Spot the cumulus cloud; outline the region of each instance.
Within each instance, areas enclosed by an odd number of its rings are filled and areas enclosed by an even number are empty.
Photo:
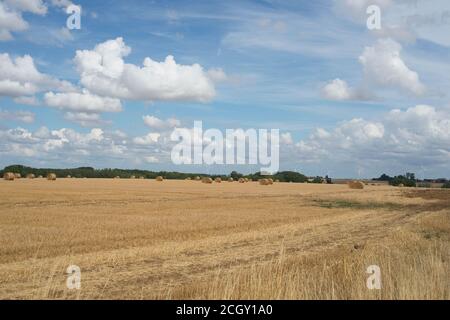
[[[75,122],[84,127],[92,127],[101,125],[107,123],[106,121],[102,120],[100,114],[95,113],[79,112],[66,112],[64,116],[65,119],[69,121]]]
[[[83,86],[93,93],[101,95],[133,100],[154,101],[176,101],[180,100],[206,102],[212,99],[215,95],[214,83],[208,75],[199,64],[187,65],[177,64],[173,56],[167,56],[165,60],[161,62],[155,61],[148,57],[144,59],[142,66],[125,63],[124,58],[130,54],[131,48],[126,45],[121,37],[97,45],[93,50],[77,50],[74,61],[80,76],[80,81]]]
[[[4,2],[9,8],[24,12],[28,12],[40,15],[45,15],[47,12],[47,8],[45,4],[44,4],[42,0],[4,0]]]
[[[363,93],[361,89],[357,90],[349,86],[346,81],[336,78],[325,85],[321,90],[321,94],[323,98],[330,100],[340,101],[353,100],[364,100],[368,98],[367,94]]]
[[[90,113],[113,112],[118,112],[122,111],[122,106],[120,100],[115,98],[103,97],[92,94],[85,89],[81,92],[56,93],[48,92],[44,95],[44,101],[46,105],[60,109],[73,111]]]
[[[27,105],[36,106],[40,104],[39,100],[34,96],[20,96],[22,97],[17,97],[13,99],[14,102],[18,104],[22,104]]]
[[[69,82],[56,79],[48,75],[39,72],[35,66],[33,58],[29,55],[19,56],[13,58],[7,53],[0,53],[0,96],[20,97],[27,96],[31,96],[39,92],[50,89],[56,89],[62,91],[70,91],[75,89],[73,87]]]
[[[25,111],[14,111],[4,110],[0,109],[0,120],[5,121],[18,121],[26,123],[33,123],[35,119],[35,114],[31,112]]]
[[[47,8],[45,4],[40,0],[5,0],[0,2],[0,41],[5,41],[14,39],[13,38],[12,32],[20,32],[25,30],[29,27],[28,23],[24,20],[22,16],[22,12],[27,12],[39,15],[45,15],[47,12]]]
[[[150,133],[146,135],[139,137],[135,137],[133,140],[134,143],[138,145],[148,145],[157,144],[161,135],[160,133]]]
[[[372,46],[365,47],[362,54],[358,58],[363,68],[364,78],[361,85],[357,88],[350,87],[345,80],[337,78],[327,83],[321,90],[321,95],[326,99],[339,101],[352,100],[367,100],[373,98],[374,94],[365,89],[369,87],[372,92],[379,88],[390,89],[395,89],[408,94],[412,93],[417,96],[423,95],[427,89],[420,80],[418,73],[410,69],[405,63],[401,57],[401,52],[402,48],[399,43],[391,39],[380,39]]]
[[[365,76],[367,81],[372,82],[385,87],[395,87],[407,92],[417,95],[422,95],[425,91],[425,87],[421,82],[417,73],[409,68],[402,59],[400,53],[402,48],[399,43],[391,39],[381,39],[373,46],[365,48],[363,53],[359,58],[360,63],[362,64]]]
[[[302,161],[323,161],[364,163],[365,162],[379,162],[384,163],[385,167],[389,167],[389,163],[400,162],[404,165],[416,165],[420,163],[435,165],[448,163],[450,156],[448,152],[450,148],[450,114],[447,109],[439,111],[435,107],[424,105],[419,105],[403,111],[396,109],[389,112],[382,121],[376,122],[358,118],[343,122],[331,131],[323,129],[316,129],[310,137],[296,144],[298,153],[297,157]]]
[[[57,130],[51,130],[45,127],[40,128],[34,132],[19,127],[15,129],[0,130],[0,156],[5,159],[19,157],[23,162],[28,158],[35,159],[32,161],[39,161],[43,159],[46,164],[52,161],[56,163],[66,163],[69,158],[71,162],[82,161],[87,157],[94,156],[109,158],[122,155],[126,150],[126,145],[120,139],[116,139],[113,134],[105,133],[101,128],[94,128],[89,131],[84,133],[78,132],[72,129],[64,128]]]
[[[291,134],[292,133],[287,132],[286,133],[282,133],[280,136],[280,140],[281,144],[289,145],[293,144],[293,140]]]
[[[17,32],[25,30],[28,28],[28,23],[24,20],[19,12],[12,11],[6,7],[4,3],[0,1],[0,41],[11,40],[13,37],[11,32]]]
[[[145,125],[151,128],[159,131],[168,130],[172,129],[181,125],[181,123],[178,119],[172,118],[170,118],[166,120],[165,121],[153,116],[147,115],[142,117],[143,118]]]

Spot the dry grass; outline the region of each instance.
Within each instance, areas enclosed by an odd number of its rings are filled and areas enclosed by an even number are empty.
[[[321,185],[278,183],[269,188],[263,188],[257,184],[199,184],[192,181],[167,181],[162,184],[152,180],[120,180],[113,183],[109,180],[83,179],[60,179],[50,184],[44,181],[24,179],[14,182],[0,181],[0,193],[9,195],[0,199],[0,298],[39,299],[100,299],[109,298],[132,299],[200,298],[273,299],[362,299],[449,299],[450,192],[446,190],[408,190],[382,186],[368,186],[363,190],[352,190],[344,185]],[[65,288],[66,268],[73,263],[81,267],[83,289],[72,291]],[[367,267],[373,264],[379,265],[382,273],[382,290],[368,290],[365,285]]]

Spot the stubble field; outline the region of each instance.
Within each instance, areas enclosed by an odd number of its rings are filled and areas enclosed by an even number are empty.
[[[351,190],[345,185],[325,185],[280,183],[265,187],[254,182],[244,184],[224,182],[210,185],[195,181],[110,180],[102,179],[59,179],[55,181],[22,179],[15,181],[0,181],[0,299],[294,299],[450,299],[450,191],[444,190],[395,188],[386,186],[368,186],[363,190]],[[369,290],[366,286],[366,268],[371,265],[379,265],[381,272],[381,290]],[[81,270],[81,290],[69,290],[66,286],[68,265],[78,265]]]

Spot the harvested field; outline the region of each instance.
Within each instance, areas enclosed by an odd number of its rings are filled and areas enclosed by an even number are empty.
[[[450,266],[450,190],[409,189],[384,186],[365,186],[364,190],[354,190],[345,185],[277,183],[269,188],[258,183],[222,183],[206,184],[189,181],[166,180],[162,183],[152,180],[59,179],[50,182],[44,179],[22,179],[14,181],[0,181],[0,204],[0,298],[39,299],[53,298],[64,299],[197,299],[362,299],[450,299],[448,271]],[[82,279],[80,291],[66,289],[66,270],[69,265],[79,265]],[[367,290],[367,267],[375,264],[381,267],[382,290]]]

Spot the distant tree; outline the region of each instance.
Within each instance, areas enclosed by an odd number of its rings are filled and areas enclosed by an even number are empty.
[[[447,181],[447,182],[443,184],[442,188],[449,188],[450,190],[450,181]]]
[[[311,182],[312,183],[320,184],[323,183],[323,178],[319,176],[315,177]]]
[[[234,180],[238,180],[240,178],[244,176],[236,171],[233,171],[230,173],[230,177],[234,179]]]
[[[403,185],[407,187],[415,187],[416,185],[415,174],[411,173],[406,173],[406,175],[400,175],[393,178],[389,181],[389,184],[395,186]]]
[[[383,173],[379,178],[375,178],[372,180],[377,181],[391,181],[393,178]]]

